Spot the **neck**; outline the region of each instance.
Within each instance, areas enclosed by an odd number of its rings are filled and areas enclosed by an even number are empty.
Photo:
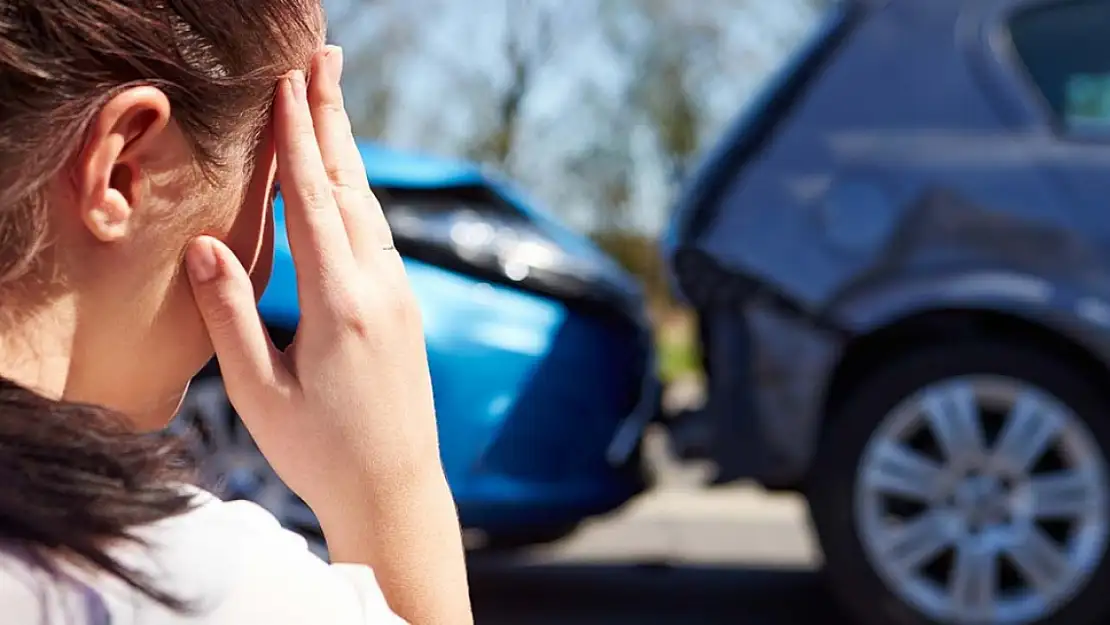
[[[0,375],[47,397],[60,400],[65,394],[72,361],[76,330],[76,308],[71,298],[61,297],[48,304],[32,307],[13,305],[9,297],[5,297],[4,309],[0,314]]]

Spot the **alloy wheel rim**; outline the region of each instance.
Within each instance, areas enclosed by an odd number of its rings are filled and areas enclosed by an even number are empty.
[[[221,380],[217,378],[196,380],[190,387],[177,416],[171,425],[171,431],[184,437],[199,466],[202,480],[218,496],[226,500],[250,500],[269,511],[285,527],[305,537],[313,553],[326,559],[326,551],[318,521],[309,507],[284,484],[266,460],[231,406]]]
[[[1087,582],[1105,553],[1108,532],[1106,460],[1085,423],[1061,401],[1021,380],[998,376],[971,376],[944,380],[928,386],[906,399],[886,416],[865,447],[856,478],[855,522],[866,555],[883,582],[899,597],[936,621],[955,623],[1030,623],[1050,615]]]

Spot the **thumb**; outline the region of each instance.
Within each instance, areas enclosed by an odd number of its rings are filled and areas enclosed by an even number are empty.
[[[236,256],[220,240],[202,235],[192,242],[186,252],[186,265],[194,296],[216,353],[229,397],[241,414],[262,402],[265,394],[274,390],[283,366],[257,311],[254,291],[249,276]]]

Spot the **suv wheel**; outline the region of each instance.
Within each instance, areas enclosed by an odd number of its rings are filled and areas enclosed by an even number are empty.
[[[895,360],[856,387],[831,417],[806,490],[833,591],[854,616],[868,625],[969,624],[989,623],[1088,625],[1107,613],[1110,602],[1107,545],[1110,528],[1110,474],[1106,463],[1110,445],[1110,403],[1099,387],[1068,362],[1052,354],[1009,344],[986,342],[929,348]]]

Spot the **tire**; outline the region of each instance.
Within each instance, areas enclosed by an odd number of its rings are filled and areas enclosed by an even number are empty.
[[[831,414],[816,455],[806,493],[814,526],[825,556],[825,571],[831,591],[850,615],[863,625],[907,625],[983,623],[1033,623],[1037,625],[1093,625],[1110,613],[1110,576],[1105,539],[1094,543],[1084,581],[1075,582],[1078,587],[1038,614],[1025,616],[993,612],[994,616],[973,618],[929,608],[909,597],[909,585],[886,581],[893,576],[883,573],[883,556],[876,556],[875,533],[860,529],[872,517],[863,501],[872,501],[873,487],[860,485],[860,470],[878,444],[870,442],[894,430],[883,429],[901,414],[902,405],[937,384],[973,384],[967,380],[1002,380],[1037,389],[1059,402],[1046,405],[1066,407],[1076,419],[1065,422],[1083,424],[1072,431],[1085,432],[1097,453],[1084,457],[1101,470],[1083,475],[1105,475],[1110,449],[1110,400],[1078,367],[1056,355],[1020,345],[996,342],[976,342],[933,347],[913,352],[884,365],[849,392],[835,414]],[[1079,506],[1088,513],[1110,519],[1106,481],[1093,479],[1090,493],[1082,491]],[[959,514],[964,521],[981,517],[964,515],[962,511],[986,509],[986,504],[962,508],[943,494],[925,511],[944,510],[943,514]],[[998,513],[1005,524],[990,527],[1020,527],[1016,511]],[[1000,558],[990,570],[999,571],[1017,560]],[[997,443],[1003,436],[986,434],[987,443]],[[977,540],[987,541],[987,530],[981,530]],[[973,525],[959,525],[961,533]]]

